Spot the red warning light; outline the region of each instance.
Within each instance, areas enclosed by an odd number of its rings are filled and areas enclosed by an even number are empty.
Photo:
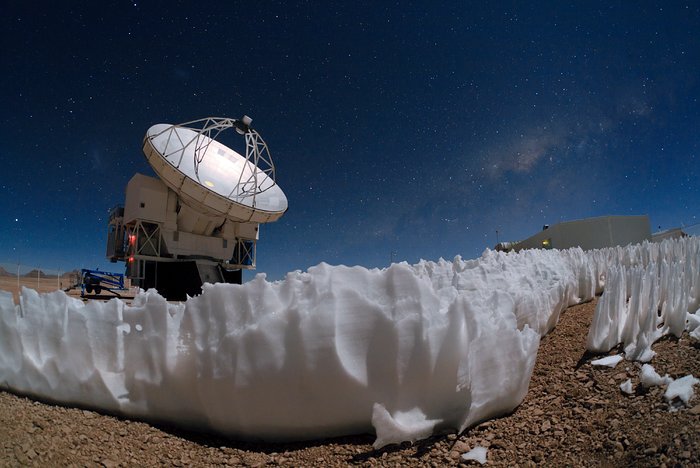
[[[136,236],[132,234],[133,235],[129,235],[129,243],[132,244],[135,242],[136,238]]]
[[[134,259],[133,255],[132,257],[129,257],[129,263],[133,263]]]

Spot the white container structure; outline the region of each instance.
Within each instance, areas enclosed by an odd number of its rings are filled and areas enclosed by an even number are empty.
[[[646,214],[639,216],[607,216],[564,222],[550,226],[545,226],[542,231],[522,241],[511,244],[507,250],[517,250],[538,248],[551,249],[549,248],[563,249],[578,247],[587,250],[641,243],[645,240],[651,240],[651,231],[649,218]]]
[[[286,197],[275,181],[275,169],[267,146],[258,133],[250,127],[251,119],[245,116],[241,119],[211,117],[176,125],[158,124],[148,129],[143,142],[143,152],[159,179],[139,174],[134,175],[127,185],[125,205],[116,207],[110,212],[107,257],[112,261],[126,261],[127,275],[134,284],[146,289],[155,288],[168,299],[184,299],[199,293],[204,282],[241,282],[243,269],[254,269],[256,265],[256,247],[260,224],[275,221],[285,213],[288,205]],[[245,138],[245,156],[216,140],[226,130],[234,130]]]

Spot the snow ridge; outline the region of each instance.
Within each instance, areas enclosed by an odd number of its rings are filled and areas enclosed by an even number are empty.
[[[486,250],[480,259],[395,264],[383,270],[320,264],[304,272],[289,272],[283,281],[267,282],[263,273],[244,285],[206,284],[201,295],[173,305],[152,290],[140,293],[129,306],[118,300],[84,303],[58,292],[41,295],[24,288],[19,306],[15,306],[10,293],[0,292],[0,385],[42,398],[249,439],[299,440],[365,432],[377,433],[376,446],[427,437],[437,431],[462,430],[479,422],[512,411],[525,397],[541,337],[552,329],[567,306],[591,299],[606,286],[603,298],[589,342],[602,349],[623,341],[631,356],[646,358],[658,333],[655,305],[661,304],[663,323],[674,333],[682,324],[674,315],[698,302],[697,257],[697,239],[586,252],[580,249],[503,253]],[[684,276],[680,287],[675,284],[678,271]]]
[[[667,240],[661,243],[647,243],[622,249],[611,249],[607,253],[613,261],[608,269],[605,291],[598,302],[587,340],[587,350],[595,352],[606,352],[621,343],[627,359],[648,362],[655,356],[650,346],[657,340],[670,333],[679,338],[685,329],[696,339],[700,339],[700,318],[698,311],[700,304],[700,238],[693,237],[683,239]]]

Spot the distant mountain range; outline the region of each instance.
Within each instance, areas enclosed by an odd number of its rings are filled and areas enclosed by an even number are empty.
[[[51,278],[51,277],[55,278],[57,276],[55,275],[48,275],[42,271],[37,269],[34,269],[23,275],[22,274],[23,277],[38,278],[36,277],[43,278]]]
[[[56,278],[57,276],[55,273],[51,274],[45,272],[39,269],[34,269],[24,274],[20,275],[21,277],[32,278],[37,278],[37,276],[40,278]],[[80,270],[73,270],[72,271],[62,272],[61,277],[76,276],[80,276]],[[7,270],[0,266],[0,276],[12,276],[16,277],[17,273],[7,271]]]

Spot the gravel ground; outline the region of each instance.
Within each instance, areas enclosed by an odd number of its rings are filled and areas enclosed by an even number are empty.
[[[585,341],[595,304],[591,302],[571,308],[564,313],[557,328],[542,341],[528,395],[522,404],[510,415],[481,424],[458,435],[437,436],[415,444],[404,444],[375,451],[371,446],[373,436],[359,436],[296,444],[253,444],[122,419],[85,410],[50,405],[0,391],[0,466],[67,466],[253,466],[276,465],[304,466],[369,465],[410,466],[479,465],[461,458],[461,454],[478,445],[488,447],[487,464],[499,466],[700,466],[700,396],[691,401],[691,407],[672,412],[663,398],[663,388],[657,387],[645,391],[638,385],[640,364],[623,361],[614,369],[590,366],[592,357],[584,354]],[[679,377],[689,374],[700,376],[700,344],[684,335],[680,340],[666,338],[655,344],[654,349],[658,354],[651,363],[659,373]],[[619,383],[631,378],[637,392],[630,396],[620,392]]]

